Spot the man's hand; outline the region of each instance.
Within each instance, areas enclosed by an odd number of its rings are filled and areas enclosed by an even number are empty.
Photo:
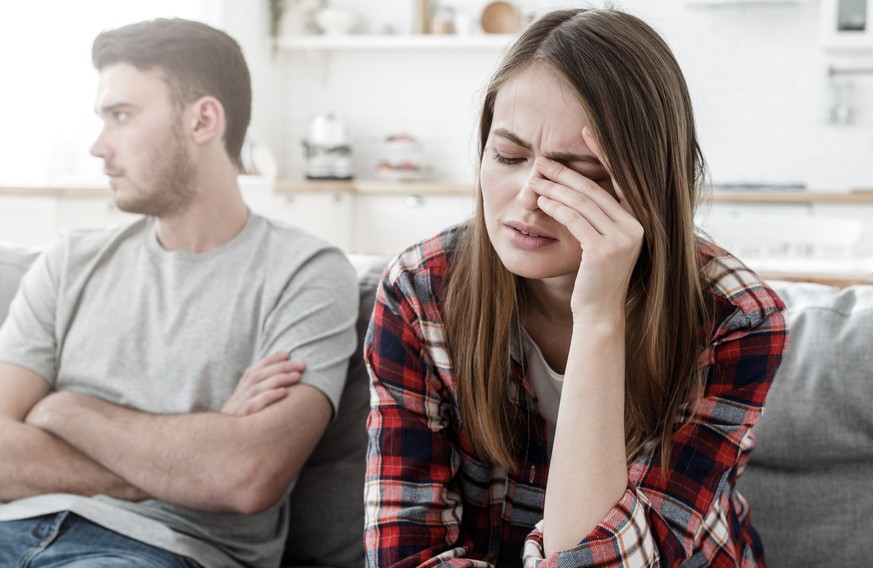
[[[256,413],[287,396],[289,387],[299,382],[305,369],[305,362],[290,360],[290,353],[284,352],[270,355],[252,365],[245,371],[234,392],[222,408],[221,412],[228,415],[243,416]]]
[[[59,405],[64,405],[67,398],[72,403],[78,400],[86,401],[88,397],[73,392],[65,391],[54,391],[49,394],[40,400],[30,409],[24,421],[28,425],[39,428],[47,432],[52,433],[51,427],[55,414],[54,409],[59,408]]]

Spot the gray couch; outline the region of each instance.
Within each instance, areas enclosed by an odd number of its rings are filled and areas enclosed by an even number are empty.
[[[841,290],[816,284],[773,282],[774,287],[789,307],[789,318],[792,327],[788,351],[769,395],[765,414],[756,429],[758,446],[738,486],[751,504],[753,521],[764,539],[769,566],[777,568],[818,567],[826,566],[857,567],[873,565],[873,535],[867,525],[873,516],[873,347],[873,286],[855,286]],[[366,375],[359,352],[352,361],[338,419],[334,421],[305,467],[291,497],[293,520],[283,565],[290,566],[362,567],[363,479],[366,439],[364,424],[369,402]],[[0,243],[0,322],[5,318],[6,309],[20,278],[37,252]],[[361,314],[358,328],[362,338],[372,307],[373,295],[386,259],[352,256],[361,284]]]

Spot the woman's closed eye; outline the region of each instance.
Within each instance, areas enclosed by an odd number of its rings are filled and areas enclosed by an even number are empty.
[[[523,162],[526,158],[519,157],[515,157],[503,155],[496,151],[493,153],[493,157],[496,162],[503,165],[515,165]]]

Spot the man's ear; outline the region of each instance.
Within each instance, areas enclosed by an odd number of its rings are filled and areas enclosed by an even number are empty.
[[[203,96],[191,105],[191,112],[189,116],[191,130],[190,131],[194,141],[199,144],[215,139],[222,140],[225,129],[225,118],[223,106],[219,100],[212,96]]]

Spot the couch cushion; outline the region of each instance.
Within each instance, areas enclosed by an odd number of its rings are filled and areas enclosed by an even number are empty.
[[[759,444],[737,486],[751,504],[752,518],[764,541],[768,564],[773,567],[836,566],[867,566],[873,556],[873,541],[857,523],[873,517],[873,361],[873,286],[853,286],[842,290],[816,284],[774,282],[773,287],[787,304],[790,327],[789,345],[767,399],[766,410],[754,431]]]
[[[21,278],[39,254],[40,249],[32,247],[27,247],[7,242],[0,242],[0,324],[4,321],[8,312],[8,308],[17,290]]]
[[[376,289],[387,261],[386,257],[351,255],[350,259],[358,274],[360,299],[360,310],[357,325],[359,345],[351,360],[346,384],[336,418],[329,426],[318,446],[303,469],[291,496],[290,530],[282,566],[329,566],[340,568],[364,566],[364,551],[363,547],[365,459],[367,443],[366,420],[369,409],[369,378],[363,360],[362,345],[374,304]]]

